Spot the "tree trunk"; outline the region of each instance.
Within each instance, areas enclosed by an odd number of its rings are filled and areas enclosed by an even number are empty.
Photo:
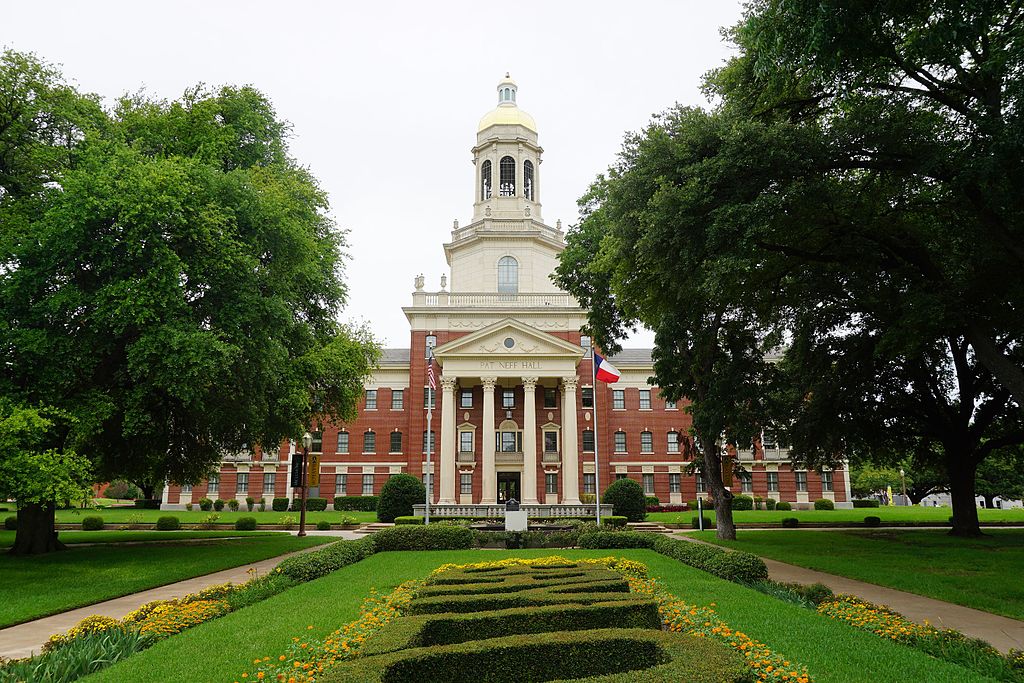
[[[716,538],[724,540],[736,540],[736,530],[732,513],[732,493],[725,488],[722,476],[722,462],[720,449],[715,439],[702,440],[702,444],[709,444],[704,447],[702,473],[713,499],[716,516]]]
[[[54,527],[55,517],[55,506],[52,502],[46,505],[34,504],[24,504],[19,506],[17,518],[18,522],[15,541],[9,553],[13,555],[38,555],[66,549],[65,545],[58,540],[58,535]]]
[[[150,500],[154,498],[155,489],[154,485],[150,483],[140,482],[135,482],[140,491],[142,499]]]
[[[975,537],[983,535],[980,528],[975,495],[976,466],[965,453],[951,453],[947,449],[947,468],[950,478],[950,489],[953,517],[952,528],[949,535],[968,537]]]
[[[984,495],[983,493],[983,498],[985,502],[985,508],[990,509],[994,507],[994,501],[995,495]]]

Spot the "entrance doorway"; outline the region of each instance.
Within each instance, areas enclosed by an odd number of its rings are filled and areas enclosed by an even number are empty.
[[[521,490],[521,473],[517,472],[497,472],[497,503],[502,504],[513,498],[522,503]]]

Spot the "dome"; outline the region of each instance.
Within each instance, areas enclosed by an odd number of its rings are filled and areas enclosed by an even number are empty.
[[[537,132],[536,124],[532,116],[519,109],[516,103],[517,85],[507,72],[497,87],[499,103],[496,108],[482,117],[478,127],[478,133],[493,125],[517,125],[522,126],[535,133]]]

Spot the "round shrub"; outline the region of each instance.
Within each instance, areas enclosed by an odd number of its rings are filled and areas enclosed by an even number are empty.
[[[161,516],[156,523],[156,530],[163,531],[172,531],[180,529],[180,522],[177,516]]]
[[[625,478],[613,482],[604,492],[601,503],[613,505],[613,514],[617,516],[625,516],[630,522],[640,522],[646,518],[646,504],[643,489],[639,483],[631,479]]]
[[[185,504],[185,510],[191,512],[193,509],[193,503],[190,502]]]
[[[754,501],[752,497],[744,495],[737,495],[732,498],[731,503],[731,510],[752,510]]]
[[[230,511],[238,511],[239,507],[239,503],[237,499],[230,499],[227,501],[227,505]]]
[[[659,506],[660,502],[659,498],[655,496],[645,496],[645,506]]]
[[[256,530],[257,522],[256,518],[252,517],[240,517],[235,523],[235,529],[239,531],[252,531]]]
[[[216,499],[213,504],[214,510],[218,512],[222,511],[225,505],[225,501],[221,499]]]
[[[792,504],[786,501],[780,501],[775,504],[775,509],[781,511],[788,511],[792,510]]]
[[[766,498],[764,502],[766,511],[771,511],[776,509],[777,502],[771,498]]]
[[[377,519],[382,522],[393,522],[396,517],[403,516],[413,516],[413,505],[424,502],[426,493],[424,485],[417,477],[409,474],[398,474],[389,478],[382,487],[380,492],[377,510]]]
[[[782,527],[787,528],[797,528],[799,525],[799,519],[794,517],[788,517],[781,520]]]
[[[200,510],[209,512],[208,511],[212,510],[213,502],[212,500],[206,497],[204,497],[199,500],[199,504]]]
[[[880,517],[876,516],[866,516],[864,519],[864,525],[868,527],[879,527],[881,522]]]
[[[715,528],[710,518],[706,516],[703,516],[703,528],[708,529]],[[691,524],[692,528],[697,529],[701,529],[700,521],[700,517],[692,517]]]
[[[317,521],[316,529],[320,531],[329,531],[331,528],[331,523],[325,520]]]
[[[287,511],[290,501],[286,496],[282,498],[273,498],[272,503],[272,510],[279,512]]]
[[[98,516],[89,516],[82,519],[82,530],[87,531],[91,531],[102,530],[104,527],[104,520]]]
[[[815,500],[814,505],[814,510],[834,510],[834,503],[832,500],[823,498]]]
[[[737,551],[724,553],[715,557],[710,568],[712,573],[724,579],[737,582],[751,583],[766,580],[768,576],[768,571],[764,562],[761,558],[749,553]]]
[[[5,530],[9,530],[9,531],[17,529],[17,516],[9,516],[5,518],[4,526]]]

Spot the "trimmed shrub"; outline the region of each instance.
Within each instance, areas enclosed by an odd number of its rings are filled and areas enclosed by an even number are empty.
[[[230,499],[227,501],[227,505],[230,511],[237,512],[239,508],[239,501],[236,499]]]
[[[159,499],[136,499],[134,502],[135,507],[141,509],[155,509],[159,510],[161,506],[162,500],[158,498]]]
[[[624,516],[618,516],[614,515],[610,516],[602,517],[601,524],[613,527],[627,527],[628,519]]]
[[[382,522],[392,522],[397,516],[411,516],[413,512],[413,505],[424,502],[426,493],[424,485],[419,478],[409,474],[398,474],[389,478],[384,484],[381,489],[377,507],[377,519]]]
[[[768,579],[768,570],[763,560],[753,554],[737,551],[724,553],[716,557],[711,566],[711,572],[721,578],[740,583],[751,583]]]
[[[282,512],[287,511],[289,506],[290,502],[288,498],[274,498],[272,502],[272,510],[278,512]]]
[[[185,504],[185,510],[191,512],[193,509],[193,503],[190,502]]]
[[[399,516],[394,519],[394,523],[397,525],[424,525],[424,517],[420,516],[413,516]]]
[[[654,545],[655,534],[639,532],[623,531],[617,532],[599,531],[597,532],[585,533],[580,535],[577,544],[580,548],[591,549],[637,548],[651,549]]]
[[[88,516],[83,518],[82,523],[82,530],[89,531],[102,530],[104,527],[104,521],[102,517],[96,516]]]
[[[799,519],[794,517],[782,518],[781,523],[782,527],[787,528],[797,528],[799,525]]]
[[[320,497],[312,497],[306,499],[306,508],[307,512],[314,511],[325,511],[327,506],[327,499]],[[295,512],[301,511],[301,497],[292,500],[291,503],[290,511]]]
[[[673,539],[663,536],[659,536],[655,539],[653,549],[657,552],[677,560],[685,564],[709,572],[717,556],[725,552],[722,548],[706,544],[695,543],[687,541]]]
[[[199,504],[200,510],[208,512],[212,510],[213,502],[212,500],[206,497],[204,497],[199,500]]]
[[[4,522],[4,526],[5,530],[13,531],[17,529],[17,516],[7,516]]]
[[[636,522],[643,521],[646,517],[645,495],[640,484],[632,479],[625,478],[613,482],[604,492],[601,502],[612,505],[614,515],[626,517],[629,521]]]
[[[337,511],[357,511],[376,512],[378,505],[378,496],[336,496],[334,499],[334,509]]]
[[[125,480],[116,480],[109,484],[103,492],[103,497],[120,500],[133,500],[140,497],[141,494],[137,486]]]
[[[876,499],[853,499],[852,503],[854,508],[878,508],[881,502]]]
[[[278,523],[282,526],[287,530],[291,530],[294,526],[296,522],[296,518],[290,515],[285,515],[280,518]]]
[[[225,505],[225,501],[219,498],[214,501],[213,506],[215,511],[219,512],[223,510]]]
[[[660,501],[657,496],[645,496],[645,506],[660,506]]]
[[[420,550],[449,550],[468,549],[473,547],[475,536],[473,530],[463,527],[432,524],[428,526],[415,526],[411,525],[397,526],[382,530],[372,536],[377,551]]]
[[[766,498],[764,502],[765,504],[765,509],[768,511],[772,511],[776,509],[777,502],[771,498]]]
[[[732,498],[731,503],[731,510],[752,510],[754,501],[752,497],[744,495],[737,495]]]
[[[181,527],[179,518],[175,516],[162,516],[158,518],[155,526],[156,530],[163,531],[170,531],[179,530]]]
[[[781,511],[792,511],[792,504],[786,501],[780,501],[775,504],[775,509]]]
[[[257,504],[260,512],[264,512],[266,509],[266,499],[261,497],[258,502]]]
[[[320,531],[329,531],[331,528],[331,523],[325,520],[322,520],[316,523],[316,529]]]
[[[252,496],[247,496],[245,500],[247,508],[249,512],[253,511],[255,500]]]
[[[372,536],[363,539],[351,541],[344,540],[329,544],[321,549],[293,556],[282,561],[276,568],[280,573],[297,582],[306,582],[326,575],[336,570],[354,563],[374,554],[376,542]]]
[[[690,510],[697,510],[698,508],[698,503],[699,501],[695,499],[695,500],[688,501],[686,504]]]
[[[876,516],[866,516],[864,519],[864,525],[868,527],[879,527],[881,522],[880,517]]]
[[[695,529],[701,529],[701,517],[694,516],[691,520],[691,527]],[[715,526],[712,522],[710,517],[703,516],[703,528],[706,529],[715,528]]]
[[[815,500],[814,505],[814,510],[834,510],[835,508],[833,500],[823,498]]]
[[[257,526],[257,521],[255,517],[242,517],[235,521],[235,529],[239,531],[255,531]]]

